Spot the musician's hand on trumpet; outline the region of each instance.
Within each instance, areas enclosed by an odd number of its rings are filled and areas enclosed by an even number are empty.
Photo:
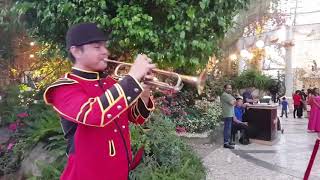
[[[148,105],[150,96],[152,95],[152,87],[149,85],[142,83],[143,90],[141,96],[140,96],[143,101],[146,105]]]
[[[148,74],[151,70],[155,68],[157,66],[154,64],[152,64],[152,60],[145,55],[143,54],[139,54],[132,65],[128,74],[136,79],[140,81],[141,80],[145,77],[144,76]]]

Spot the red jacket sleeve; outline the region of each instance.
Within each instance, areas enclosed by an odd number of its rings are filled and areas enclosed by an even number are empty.
[[[130,121],[137,124],[143,124],[150,115],[152,111],[153,111],[155,107],[152,98],[149,99],[148,105],[145,104],[141,98],[139,98],[138,101],[136,101],[130,109]]]
[[[85,92],[82,86],[74,80],[67,78],[61,79],[47,88],[44,94],[44,98],[47,104],[52,105],[55,110],[63,117],[69,120],[74,122],[79,123],[90,126],[103,127],[111,122],[124,111],[128,110],[129,107],[136,103],[142,91],[142,87],[140,85],[135,79],[130,76],[125,76],[122,80],[115,84],[104,93],[97,97],[89,97]]]

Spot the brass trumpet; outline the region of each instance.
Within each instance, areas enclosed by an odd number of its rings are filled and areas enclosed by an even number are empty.
[[[198,77],[183,75],[181,75],[177,73],[163,70],[159,69],[154,69],[151,71],[155,74],[162,75],[169,77],[173,77],[177,79],[175,85],[171,85],[168,83],[160,81],[156,78],[154,78],[151,80],[147,79],[143,81],[146,84],[154,86],[160,89],[164,89],[176,91],[180,91],[181,90],[183,86],[183,82],[191,85],[196,87],[197,89],[198,94],[201,94],[204,88],[206,79],[207,77],[207,72],[204,70]],[[119,73],[120,69],[126,66],[132,66],[132,64],[130,63],[121,62],[113,60],[105,59],[106,62],[109,63],[117,64],[117,68],[116,66],[114,74],[116,78],[120,78],[124,76]]]

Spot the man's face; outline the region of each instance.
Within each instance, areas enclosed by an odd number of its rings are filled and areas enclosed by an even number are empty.
[[[107,59],[110,54],[110,53],[106,47],[106,42],[102,41],[94,43],[88,44],[81,46],[84,48],[80,49],[78,47],[73,54],[76,59],[76,63],[86,70],[93,71],[104,71],[107,67],[107,63],[103,60]]]
[[[242,106],[243,104],[243,100],[242,99],[238,99],[236,103],[237,106]]]
[[[232,89],[231,85],[227,85],[225,91],[226,93],[231,94],[232,93]]]

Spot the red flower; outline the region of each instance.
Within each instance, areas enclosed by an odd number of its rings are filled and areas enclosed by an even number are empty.
[[[179,133],[185,133],[186,132],[186,128],[185,127],[181,127],[179,126],[177,127],[176,128],[176,132]]]
[[[8,129],[12,131],[13,132],[15,132],[17,129],[17,125],[15,121],[14,123],[10,123],[8,127]]]
[[[17,114],[17,117],[22,118],[28,117],[29,115],[25,112]]]
[[[15,144],[13,143],[9,143],[7,147],[7,150],[12,150]]]

